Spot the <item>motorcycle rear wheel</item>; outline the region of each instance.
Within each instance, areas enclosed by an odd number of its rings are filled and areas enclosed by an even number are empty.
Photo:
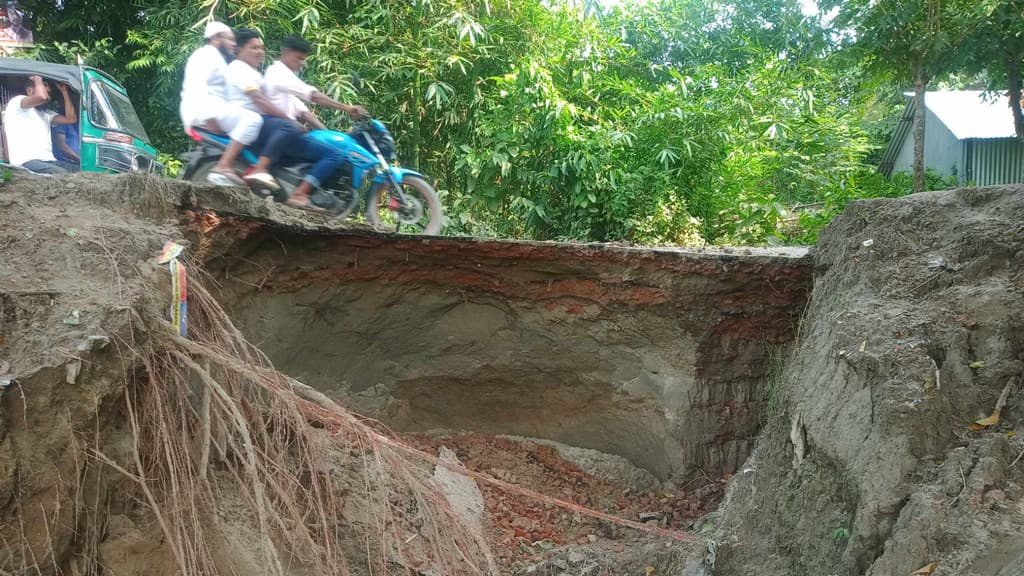
[[[401,181],[403,192],[411,206],[404,210],[392,205],[392,201],[387,184],[378,184],[371,189],[367,208],[367,219],[372,226],[397,233],[403,232],[412,234],[435,235],[439,234],[443,223],[443,210],[437,194],[433,187],[421,177],[406,174]]]
[[[350,215],[358,205],[359,201],[359,192],[349,187],[334,187],[332,188],[323,188],[322,193],[333,196],[337,203],[335,207],[328,210],[328,215],[332,218],[340,219]]]

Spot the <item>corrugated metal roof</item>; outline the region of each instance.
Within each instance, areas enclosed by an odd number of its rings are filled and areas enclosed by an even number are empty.
[[[995,93],[988,93],[981,91],[930,91],[925,94],[925,106],[932,111],[959,140],[974,138],[982,139],[1015,137],[1015,132],[1008,98],[1005,94]]]

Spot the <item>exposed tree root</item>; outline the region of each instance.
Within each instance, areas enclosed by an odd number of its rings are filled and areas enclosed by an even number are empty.
[[[220,495],[232,491],[243,494],[247,510],[258,530],[262,569],[276,576],[287,574],[290,566],[300,565],[305,573],[331,575],[358,573],[388,574],[404,568],[439,574],[494,574],[497,570],[482,534],[464,528],[432,480],[432,467],[426,461],[413,462],[370,424],[322,397],[317,404],[305,398],[315,392],[275,371],[261,353],[246,342],[211,295],[194,281],[190,287],[190,339],[178,338],[156,314],[144,319],[151,336],[148,349],[142,351],[144,368],[126,394],[126,406],[135,440],[136,470],[130,471],[99,453],[98,457],[136,482],[153,512],[182,574],[222,574],[238,569],[214,550],[224,528],[216,505]],[[355,538],[363,540],[361,558],[342,547]]]

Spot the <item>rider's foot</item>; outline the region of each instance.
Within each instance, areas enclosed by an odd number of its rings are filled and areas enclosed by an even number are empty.
[[[243,177],[244,181],[253,188],[259,190],[267,190],[275,192],[279,190],[280,186],[274,177],[265,172],[252,172]]]
[[[284,203],[288,206],[295,208],[316,212],[326,212],[326,210],[312,203],[309,196],[304,194],[294,194]]]
[[[216,166],[207,174],[206,178],[207,182],[211,183],[218,186],[245,186],[245,183],[232,169]]]

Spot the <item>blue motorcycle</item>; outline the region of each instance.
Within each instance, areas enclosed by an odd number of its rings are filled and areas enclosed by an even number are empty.
[[[312,196],[313,202],[328,209],[329,215],[339,218],[347,217],[358,206],[361,195],[366,198],[366,221],[377,228],[417,234],[435,235],[440,232],[443,221],[443,211],[436,191],[420,173],[394,165],[396,160],[394,139],[382,123],[373,119],[365,119],[356,123],[350,133],[328,130],[314,130],[308,135],[343,151],[346,162],[332,180],[322,184],[322,189]],[[189,133],[197,147],[184,157],[185,165],[180,178],[205,184],[207,174],[215,165],[229,142],[227,136],[192,127]],[[282,188],[272,196],[281,203],[288,198],[311,168],[311,162],[276,166],[270,171]],[[240,155],[235,168],[240,174],[257,162],[257,154],[247,149]]]

